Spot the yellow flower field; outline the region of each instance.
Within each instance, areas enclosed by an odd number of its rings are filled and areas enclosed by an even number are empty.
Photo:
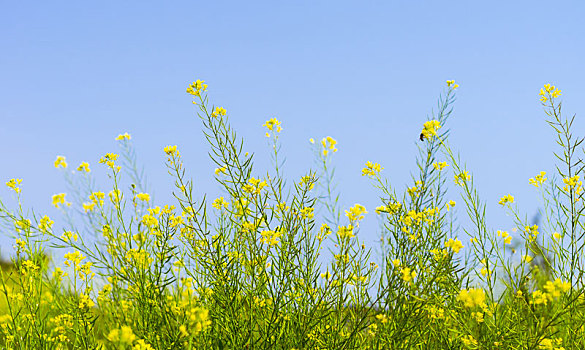
[[[211,102],[209,85],[198,79],[186,88],[198,113],[215,168],[210,170],[222,190],[222,197],[208,199],[187,174],[180,149],[174,144],[161,149],[169,174],[175,182],[174,203],[155,203],[144,183],[140,183],[130,133],[115,137],[121,152],[106,154],[94,163],[68,164],[65,156],[57,155],[53,166],[64,175],[69,191],[52,195],[51,202],[63,215],[57,219],[28,210],[21,197],[28,187],[17,175],[4,181],[17,203],[13,208],[0,199],[1,231],[12,238],[14,254],[12,263],[1,266],[0,343],[3,349],[498,349],[585,349],[584,247],[585,239],[581,139],[572,135],[573,118],[561,114],[561,90],[548,83],[535,96],[543,106],[546,121],[557,133],[557,173],[542,172],[527,180],[541,195],[544,219],[536,226],[518,212],[513,194],[504,194],[498,203],[487,203],[479,197],[472,172],[449,146],[449,122],[459,85],[448,79],[439,98],[439,109],[427,121],[421,121],[420,136],[414,135],[420,147],[416,172],[404,191],[384,177],[384,164],[369,160],[360,171],[380,194],[377,208],[366,208],[357,200],[349,208],[340,208],[332,161],[339,146],[332,136],[310,141],[316,166],[297,179],[287,178],[283,172],[279,136],[284,130],[279,120],[271,117],[263,126],[271,147],[274,168],[264,174],[254,167],[254,155],[243,152],[243,141],[230,124],[231,112]],[[381,218],[381,256],[376,257],[360,236],[360,224],[368,214]],[[510,232],[490,227],[484,218],[487,204],[506,210],[517,226]],[[94,167],[107,168],[110,188],[97,188],[92,176]],[[457,215],[467,215],[472,225],[456,231]],[[62,255],[48,257],[48,249]],[[322,260],[329,250],[332,259]]]

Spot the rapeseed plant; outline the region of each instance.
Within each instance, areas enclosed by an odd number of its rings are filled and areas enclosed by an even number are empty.
[[[111,188],[97,188],[88,162],[82,162],[71,175],[65,156],[57,156],[53,166],[63,172],[69,190],[52,195],[51,202],[64,216],[61,228],[51,217],[24,210],[20,194],[27,189],[18,178],[7,179],[6,185],[17,202],[16,210],[11,210],[0,200],[0,216],[5,232],[11,232],[15,254],[11,267],[0,270],[0,345],[10,349],[441,349],[578,349],[585,347],[582,276],[585,271],[583,210],[582,159],[574,152],[584,139],[571,136],[573,119],[561,116],[561,90],[547,83],[540,92],[540,100],[562,150],[555,154],[561,163],[552,177],[543,171],[527,181],[541,193],[543,222],[531,222],[520,216],[512,194],[503,195],[498,204],[515,220],[511,231],[490,229],[485,220],[486,203],[480,199],[472,174],[449,146],[447,127],[459,85],[449,79],[436,113],[423,123],[416,163],[418,170],[404,190],[391,186],[381,164],[367,161],[361,172],[380,193],[380,204],[373,209],[357,204],[343,210],[335,184],[333,159],[339,145],[332,136],[310,141],[317,167],[294,181],[284,179],[284,162],[280,157],[281,121],[272,117],[263,124],[272,152],[273,170],[262,174],[254,166],[254,155],[243,151],[244,143],[230,125],[231,114],[224,108],[210,104],[207,84],[199,79],[186,88],[198,110],[215,168],[213,175],[223,193],[208,206],[207,198],[196,199],[194,182],[187,174],[179,146],[170,144],[160,151],[175,185],[175,204],[157,204],[137,163],[130,134],[124,132],[115,138],[121,151],[107,153],[98,161],[108,172]],[[381,260],[376,264],[360,233],[360,222],[372,214],[381,222]],[[469,227],[459,228],[456,214],[462,205],[471,219]],[[65,259],[60,265],[46,257],[49,246]],[[459,192],[463,204],[457,204],[448,187]],[[330,251],[332,259],[324,264],[325,249]]]

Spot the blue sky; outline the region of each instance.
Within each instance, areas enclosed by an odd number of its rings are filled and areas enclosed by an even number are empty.
[[[554,171],[554,132],[545,122],[537,91],[550,81],[562,89],[565,113],[578,113],[574,134],[583,135],[582,115],[585,110],[585,26],[582,21],[583,2],[374,1],[158,2],[15,2],[1,1],[0,6],[0,145],[3,151],[0,179],[22,178],[24,205],[51,216],[59,215],[50,205],[51,194],[65,191],[62,175],[51,166],[57,155],[65,155],[72,166],[86,160],[100,177],[98,161],[103,154],[118,150],[113,137],[129,131],[159,204],[169,203],[173,180],[165,172],[163,146],[178,144],[199,194],[218,195],[200,124],[185,88],[194,79],[204,79],[209,85],[210,101],[227,109],[234,127],[246,142],[246,149],[257,154],[257,174],[264,174],[269,164],[269,149],[261,124],[275,116],[283,122],[282,141],[288,179],[297,179],[313,165],[308,140],[330,135],[339,141],[335,163],[344,208],[359,202],[371,210],[359,234],[368,241],[375,242],[377,194],[360,170],[368,159],[386,167],[383,173],[397,188],[405,188],[415,167],[416,144],[421,128],[449,78],[460,84],[451,124],[451,142],[473,174],[481,197],[487,201],[490,227],[508,229],[512,222],[496,203],[503,194],[513,193],[522,212],[532,217],[538,207],[538,194],[527,181],[540,171]],[[14,202],[4,186],[0,194],[9,206]],[[5,240],[1,251],[9,249]]]

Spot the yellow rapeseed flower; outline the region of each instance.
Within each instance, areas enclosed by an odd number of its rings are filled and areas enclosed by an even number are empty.
[[[434,165],[433,166],[436,170],[441,171],[446,167],[449,165],[445,162],[436,162],[432,164]]]
[[[118,141],[123,140],[130,140],[131,138],[131,134],[130,136],[127,132],[123,134],[120,134],[114,139]]]
[[[426,138],[426,139],[430,139],[432,137],[436,137],[437,135],[437,130],[442,127],[441,126],[438,120],[432,120],[424,123],[423,128],[421,132],[421,139]]]
[[[66,202],[65,198],[66,194],[64,193],[59,193],[61,194],[56,194],[52,196],[52,205],[56,207],[57,209],[59,206],[59,204],[63,204],[67,206],[70,206],[71,204],[70,202]]]
[[[201,92],[207,90],[208,85],[204,84],[204,80],[198,80],[190,84],[186,91],[188,93],[194,96],[198,96],[197,97],[201,96]]]
[[[508,195],[503,196],[498,203],[501,205],[504,205],[508,203],[514,203],[514,197],[512,195],[508,194]]]
[[[63,168],[67,168],[67,164],[64,156],[57,156],[57,157],[54,163],[55,168],[59,168],[59,167]]]
[[[339,239],[350,238],[354,237],[353,231],[353,227],[352,225],[349,225],[345,226],[339,226],[337,234],[339,238]]]
[[[457,239],[453,240],[455,239],[450,238],[446,243],[445,241],[445,246],[446,248],[450,248],[454,253],[457,253],[464,247],[461,241]]]
[[[177,157],[179,154],[179,150],[178,152],[177,147],[176,145],[172,146],[169,145],[169,146],[164,147],[164,152],[169,156],[173,156]]]
[[[472,288],[470,289],[462,289],[458,295],[458,299],[462,301],[466,307],[471,308],[478,306],[480,307],[484,307],[486,298],[485,293],[483,289]]]
[[[359,204],[356,204],[348,210],[345,210],[345,213],[348,218],[351,222],[356,221],[362,220],[364,217],[363,213],[364,214],[368,213],[367,212],[365,207]]]
[[[471,177],[468,173],[467,171],[464,171],[459,174],[454,176],[454,180],[455,184],[460,185],[458,186],[463,186],[465,182],[466,182],[471,179]]]
[[[379,173],[384,169],[384,168],[380,166],[380,164],[367,161],[364,168],[362,170],[362,176],[374,176]]]
[[[83,162],[77,167],[77,171],[85,171],[87,173],[91,172],[90,171],[89,164],[87,162]]]
[[[327,156],[328,155],[330,151],[335,153],[337,150],[336,146],[337,142],[336,140],[329,136],[327,136],[321,140],[321,143],[323,147],[323,156]]]
[[[409,267],[405,267],[400,270],[400,271],[402,275],[402,279],[406,282],[410,282],[409,283],[416,277],[416,272],[411,270]]]
[[[226,109],[222,107],[216,107],[214,111],[210,116],[215,118],[219,116],[225,116],[227,113]]]
[[[530,178],[528,182],[536,187],[540,187],[540,185],[544,183],[547,179],[545,176],[546,174],[546,172],[542,171],[540,173],[533,178]]]
[[[447,80],[446,82],[448,87],[451,87],[452,85],[453,89],[455,89],[459,87],[459,86],[457,83],[456,85],[454,80]]]
[[[136,195],[136,199],[146,202],[150,201],[150,195],[147,193],[139,193]]]
[[[274,131],[278,133],[280,133],[282,129],[281,126],[281,122],[275,118],[272,118],[268,120],[262,125],[265,127],[270,131]],[[269,136],[268,132],[267,135]]]
[[[20,185],[22,181],[22,179],[12,179],[7,182],[6,181],[6,186],[10,188],[16,192],[17,194],[21,192],[20,186],[19,188],[18,185]]]

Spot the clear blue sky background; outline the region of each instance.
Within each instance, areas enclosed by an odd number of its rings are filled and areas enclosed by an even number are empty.
[[[447,79],[454,79],[460,86],[451,123],[453,145],[474,175],[481,197],[487,201],[491,227],[509,229],[512,221],[496,203],[503,194],[514,194],[521,210],[532,217],[538,207],[538,194],[527,181],[541,170],[553,171],[554,132],[545,122],[537,91],[550,81],[562,89],[565,113],[579,113],[574,133],[583,135],[582,115],[585,110],[585,31],[583,2],[505,1],[360,1],[353,2],[285,1],[98,2],[28,2],[0,1],[0,145],[2,152],[0,179],[22,178],[24,204],[43,214],[58,215],[50,203],[51,195],[65,190],[62,175],[51,165],[57,155],[65,155],[72,166],[88,160],[98,177],[104,174],[97,162],[104,153],[118,150],[114,136],[129,131],[159,204],[169,203],[173,180],[166,173],[162,148],[176,143],[182,151],[188,171],[196,180],[198,193],[218,194],[200,125],[189,96],[185,92],[188,83],[199,78],[208,82],[211,101],[228,109],[232,124],[246,142],[246,149],[257,154],[257,174],[264,174],[269,164],[269,150],[261,124],[272,116],[281,119],[283,152],[288,161],[284,172],[296,180],[313,165],[307,139],[330,135],[339,141],[335,162],[344,207],[361,202],[371,211],[359,234],[372,243],[376,238],[377,193],[360,171],[367,160],[382,163],[385,175],[399,188],[405,188],[415,167],[417,137]],[[15,202],[3,185],[0,194],[9,206]],[[11,242],[2,239],[4,253]]]

